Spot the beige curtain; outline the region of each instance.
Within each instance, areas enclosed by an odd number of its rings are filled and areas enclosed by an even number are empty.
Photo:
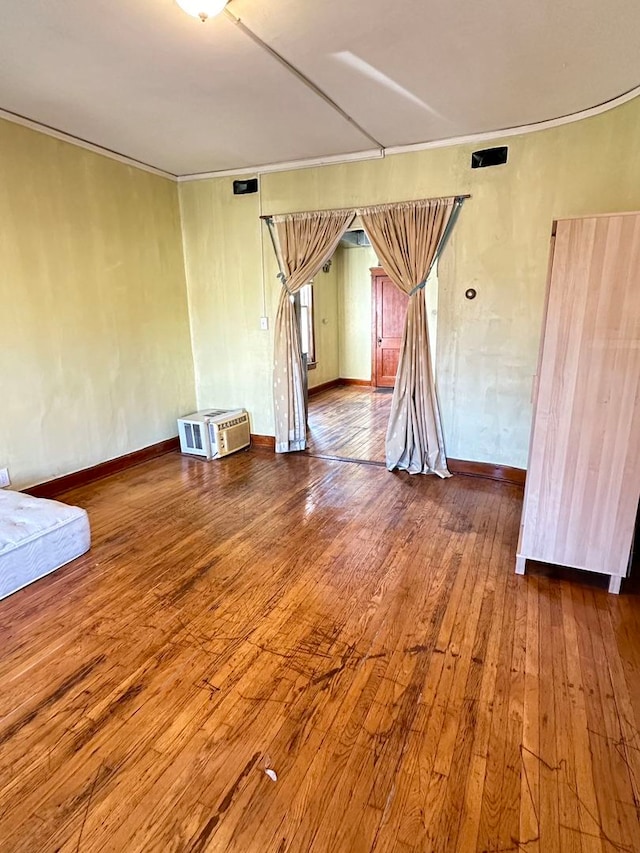
[[[310,213],[292,214],[272,217],[271,224],[283,285],[275,322],[274,367],[274,398],[276,451],[281,453],[306,449],[306,425],[303,363],[299,328],[292,296],[314,277],[334,252],[342,236],[353,220],[354,211],[324,211]]]
[[[435,473],[441,477],[450,476],[447,466],[440,415],[430,351],[425,300],[423,288],[438,249],[442,244],[457,201],[454,197],[372,207],[360,211],[363,225],[386,272],[398,287],[410,296],[406,318],[386,440],[386,465],[389,470],[397,468],[413,473]]]

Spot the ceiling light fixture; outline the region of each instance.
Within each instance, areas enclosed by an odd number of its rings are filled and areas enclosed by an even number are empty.
[[[198,18],[204,23],[210,18],[215,16],[221,13],[229,0],[176,0],[177,4],[188,14],[193,17]]]

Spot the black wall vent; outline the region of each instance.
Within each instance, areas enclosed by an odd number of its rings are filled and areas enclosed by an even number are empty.
[[[472,153],[471,164],[472,169],[489,167],[507,163],[508,146],[502,146],[478,151]]]
[[[238,195],[256,193],[258,190],[258,178],[251,178],[253,179],[241,180],[233,180],[233,191],[234,195]]]

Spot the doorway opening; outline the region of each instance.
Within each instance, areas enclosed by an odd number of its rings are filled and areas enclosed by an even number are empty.
[[[358,220],[339,244],[331,260],[301,294],[298,311],[303,349],[308,359],[307,453],[314,456],[380,465],[385,465],[385,442],[408,298],[386,275]],[[435,364],[437,315],[437,268],[435,264],[425,289],[432,359]]]

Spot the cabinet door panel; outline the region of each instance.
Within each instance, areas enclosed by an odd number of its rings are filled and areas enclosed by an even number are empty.
[[[625,574],[640,493],[640,408],[638,401],[640,386],[640,215],[622,215],[558,221],[549,291],[526,492],[520,553],[524,557],[612,574]]]

